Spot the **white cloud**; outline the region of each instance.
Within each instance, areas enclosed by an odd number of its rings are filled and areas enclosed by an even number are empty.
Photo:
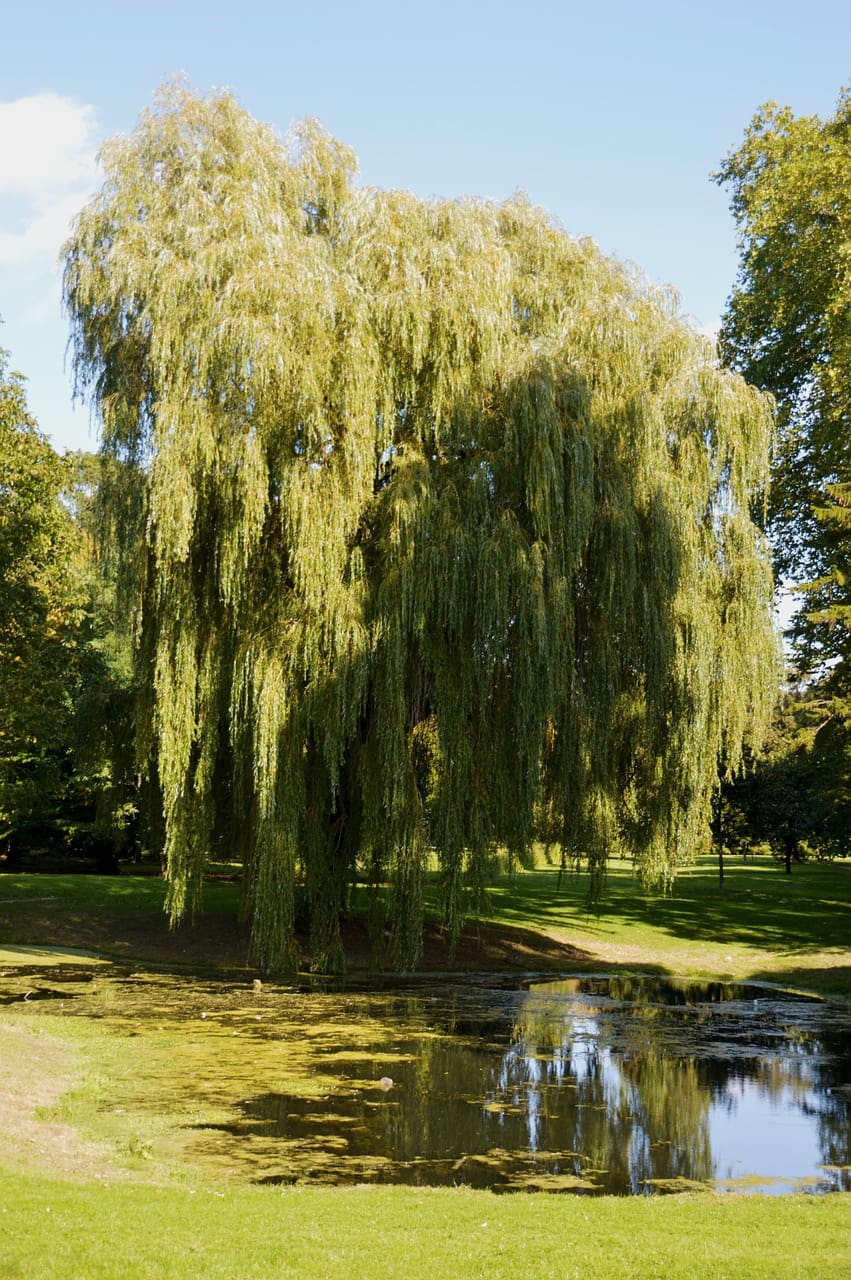
[[[97,183],[96,155],[97,139],[95,108],[49,91],[0,104],[0,265],[9,266],[37,263],[54,266],[71,219]]]
[[[67,237],[72,219],[83,203],[86,191],[82,190],[59,196],[43,208],[31,211],[31,216],[22,230],[11,232],[3,230],[2,205],[0,205],[0,264],[12,266],[21,265],[40,259],[54,264],[64,241]]]
[[[24,194],[40,204],[69,187],[90,187],[95,179],[96,121],[94,107],[51,92],[47,92],[0,104],[0,193]]]

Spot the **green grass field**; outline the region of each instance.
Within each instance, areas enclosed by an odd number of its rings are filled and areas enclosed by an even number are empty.
[[[35,1177],[0,1177],[0,1276],[36,1280],[266,1280],[273,1277],[355,1280],[434,1280],[438,1277],[558,1280],[615,1277],[619,1280],[822,1280],[847,1276],[851,1267],[851,1197],[805,1198],[690,1196],[649,1199],[600,1199],[544,1195],[493,1196],[485,1192],[416,1190],[402,1188],[193,1190],[119,1185],[76,1186]]]
[[[715,861],[707,857],[681,873],[670,894],[643,893],[628,866],[613,864],[599,912],[589,912],[586,905],[588,882],[585,875],[568,876],[559,892],[553,869],[522,874],[514,884],[499,881],[489,892],[493,919],[508,925],[537,929],[571,942],[595,959],[604,959],[611,966],[691,976],[757,980],[789,984],[826,993],[851,996],[851,861],[813,862],[796,867],[789,877],[771,858],[728,863],[723,891],[719,886]]]

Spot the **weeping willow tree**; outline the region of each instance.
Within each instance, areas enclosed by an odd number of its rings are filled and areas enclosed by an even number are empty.
[[[79,393],[94,397],[114,483],[105,496],[108,528],[121,545],[138,661],[138,750],[162,792],[170,914],[175,921],[196,905],[208,852],[222,842],[244,861],[246,903],[257,961],[272,969],[293,963],[296,894],[309,904],[314,965],[340,963],[340,913],[354,874],[391,888],[387,918],[396,963],[414,965],[421,941],[423,871],[429,856],[439,860],[443,915],[451,937],[485,879],[495,846],[521,853],[541,826],[599,879],[612,851],[629,852],[645,882],[666,881],[704,845],[719,768],[735,770],[744,742],[760,739],[777,674],[768,557],[748,508],[765,483],[772,420],[765,399],[718,366],[709,343],[678,315],[676,299],[566,234],[524,199],[432,201],[356,186],[354,154],[310,121],[282,140],[225,94],[203,99],[174,84],[162,90],[131,136],[106,144],[104,189],[80,214],[66,249],[65,285]]]

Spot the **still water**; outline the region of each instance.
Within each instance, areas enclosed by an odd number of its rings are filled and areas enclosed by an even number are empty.
[[[718,1190],[771,1192],[851,1190],[851,1007],[759,986],[682,983],[649,978],[596,977],[494,982],[493,977],[338,992],[215,984],[150,974],[129,977],[62,999],[63,1012],[105,1019],[129,1035],[165,1038],[170,1096],[211,1103],[216,1117],[187,1122],[185,1136],[194,1158],[227,1167],[229,1175],[260,1182],[460,1184],[496,1190],[557,1190],[593,1194],[651,1194],[700,1185]],[[136,1102],[151,1105],[159,1085],[140,1053]]]

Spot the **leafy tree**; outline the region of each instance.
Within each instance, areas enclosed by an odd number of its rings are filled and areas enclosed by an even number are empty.
[[[122,698],[122,686],[108,586],[94,561],[91,518],[84,509],[91,505],[100,460],[86,455],[59,457],[28,414],[22,376],[7,370],[7,356],[0,351],[0,707],[0,839],[12,856],[29,847],[98,852],[113,860],[122,823],[133,807],[127,784],[134,762],[127,758],[127,695],[122,716],[104,713]]]
[[[62,751],[56,746],[68,738],[71,710],[67,694],[67,643],[74,626],[79,599],[66,574],[71,533],[68,514],[60,500],[64,466],[27,411],[23,380],[19,374],[8,371],[6,352],[0,352],[0,707],[0,831],[7,839],[12,827],[39,814],[45,789],[55,794],[62,766]]]
[[[831,119],[796,118],[790,110],[769,103],[756,114],[740,147],[729,155],[717,177],[728,186],[739,231],[741,260],[738,282],[729,302],[720,339],[726,360],[755,385],[774,394],[779,408],[779,443],[773,470],[769,527],[779,572],[807,594],[796,620],[797,637],[805,666],[822,669],[851,657],[851,564],[849,558],[851,475],[851,255],[851,91],[844,91]]]
[[[851,830],[851,739],[851,493],[851,155],[851,91],[844,90],[830,119],[796,118],[790,110],[768,103],[754,117],[742,143],[723,164],[717,179],[729,187],[740,236],[741,262],[738,283],[730,299],[721,336],[725,358],[749,380],[776,397],[779,413],[779,443],[773,471],[769,526],[778,572],[801,592],[802,603],[792,625],[799,673],[815,683],[807,695],[823,725],[806,766],[820,799],[832,796],[830,817],[822,823],[823,830]]]
[[[723,860],[723,849],[746,856],[766,844],[775,856],[783,860],[788,875],[794,863],[810,852],[828,854],[837,851],[831,832],[832,806],[825,788],[830,769],[826,769],[824,731],[826,724],[824,707],[805,689],[786,692],[778,707],[760,755],[740,775],[723,784],[718,801],[716,839],[720,846],[719,858]]]
[[[73,556],[69,568],[80,584],[84,606],[79,612],[69,670],[69,691],[73,704],[71,735],[71,773],[66,790],[66,815],[73,829],[73,841],[79,853],[88,850],[107,869],[121,856],[138,855],[140,810],[134,745],[132,659],[126,628],[116,628],[116,564],[100,551],[102,544],[98,536],[100,512],[99,494],[106,461],[89,453],[66,454],[62,500],[74,526]]]
[[[676,300],[564,232],[526,202],[432,201],[355,186],[353,153],[309,121],[283,142],[226,94],[203,100],[179,84],[163,89],[132,135],[104,148],[105,187],[81,213],[66,251],[65,284],[79,393],[92,392],[102,417],[104,455],[117,463],[105,492],[108,519],[128,569],[122,584],[135,630],[140,758],[161,786],[172,919],[196,903],[206,858],[220,840],[243,858],[254,948],[261,965],[293,963],[296,892],[305,885],[316,967],[340,964],[339,918],[354,874],[392,884],[391,943],[397,964],[415,964],[420,944],[422,879],[429,849],[440,859],[443,913],[452,935],[468,898],[481,890],[495,844],[522,853],[542,812],[570,856],[586,856],[599,881],[611,850],[631,851],[645,881],[667,880],[704,842],[719,760],[735,770],[745,741],[760,738],[777,678],[768,557],[748,509],[766,480],[772,420],[765,398],[717,366],[711,346],[678,316]]]

